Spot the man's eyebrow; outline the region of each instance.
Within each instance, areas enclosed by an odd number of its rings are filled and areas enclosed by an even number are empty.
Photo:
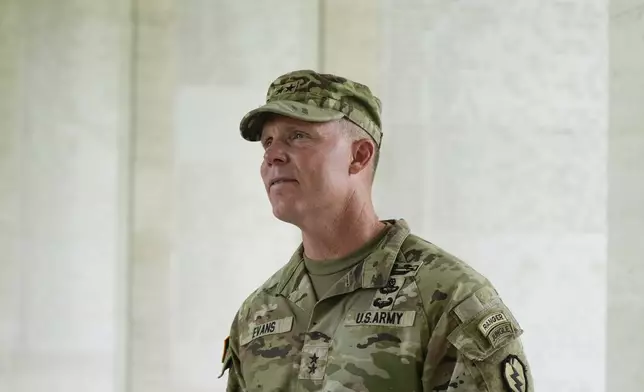
[[[285,130],[291,132],[297,131],[298,132],[303,132],[309,134],[313,134],[317,135],[321,134],[317,127],[312,127],[302,126],[294,124],[289,124],[285,126]]]

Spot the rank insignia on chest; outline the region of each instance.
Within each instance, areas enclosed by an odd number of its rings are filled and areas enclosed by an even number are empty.
[[[325,375],[330,343],[313,343],[311,344],[305,344],[302,349],[302,355],[300,363],[299,374],[298,379],[316,380],[322,380]]]

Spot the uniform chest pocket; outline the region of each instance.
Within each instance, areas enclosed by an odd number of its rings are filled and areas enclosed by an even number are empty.
[[[240,339],[240,358],[243,363],[255,366],[260,366],[269,362],[277,364],[281,361],[285,361],[292,353],[294,349],[293,339],[290,333],[293,328],[293,317],[288,317],[272,320],[259,324],[253,323],[249,323],[246,332],[241,334]]]
[[[417,340],[416,311],[383,311],[369,310],[364,311],[349,312],[344,319],[343,326],[336,335],[335,340],[345,341],[344,345],[358,351],[383,350],[395,353],[412,342]]]
[[[293,333],[293,317],[289,316],[260,323],[249,323],[247,329],[240,336],[240,345],[239,354],[242,367],[241,372],[246,381],[249,391],[262,391],[265,386],[277,383],[281,385],[288,385],[289,380],[293,375],[293,360],[297,357],[298,349],[298,344]]]
[[[354,390],[395,391],[406,391],[419,390],[418,381],[422,378],[418,371],[422,353],[422,318],[413,310],[398,311],[394,310],[357,310],[349,311],[334,335],[327,366],[327,377],[340,384],[354,386]]]
[[[270,320],[260,324],[254,323],[249,323],[246,332],[241,334],[240,339],[240,354],[248,361],[254,361],[263,359],[272,359],[285,358],[293,349],[292,339],[289,339],[293,326],[293,316],[283,318]]]

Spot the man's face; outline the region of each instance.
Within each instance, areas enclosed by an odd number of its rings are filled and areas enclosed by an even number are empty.
[[[261,168],[261,174],[274,214],[278,219],[292,223],[301,222],[304,218],[314,216],[325,211],[346,199],[350,193],[349,170],[352,160],[352,143],[344,134],[339,122],[335,121],[324,123],[312,123],[281,116],[275,116],[264,124],[261,140],[265,153]]]

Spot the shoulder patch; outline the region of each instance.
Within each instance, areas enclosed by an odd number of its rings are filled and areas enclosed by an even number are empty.
[[[226,356],[228,352],[230,339],[230,336],[228,336],[224,341],[223,348],[222,359],[222,363],[224,363],[226,359]]]
[[[496,312],[484,318],[479,324],[479,329],[486,337],[490,331],[495,327],[509,321],[503,312]]]
[[[516,335],[515,333],[515,329],[512,323],[508,321],[500,324],[493,328],[487,336],[488,340],[492,346],[496,348],[501,346],[509,339],[514,339]]]
[[[527,369],[521,360],[516,355],[509,355],[501,362],[501,373],[507,392],[528,392],[529,388],[528,384]]]
[[[462,353],[470,359],[478,361],[484,360],[498,350],[507,345],[524,333],[515,318],[499,297],[495,295],[493,290],[489,288],[483,288],[470,296],[455,308],[454,313],[459,325],[448,335],[448,340]]]
[[[230,347],[230,335],[224,341],[224,345],[222,359],[222,366],[221,371],[218,378],[222,378],[226,371],[231,368],[233,360],[233,355],[232,351]]]
[[[508,317],[504,311],[495,311],[495,312],[484,317],[479,323],[478,328],[481,333],[486,337],[493,347],[497,347],[504,342],[505,338],[510,338],[514,337],[515,329],[512,322]]]

